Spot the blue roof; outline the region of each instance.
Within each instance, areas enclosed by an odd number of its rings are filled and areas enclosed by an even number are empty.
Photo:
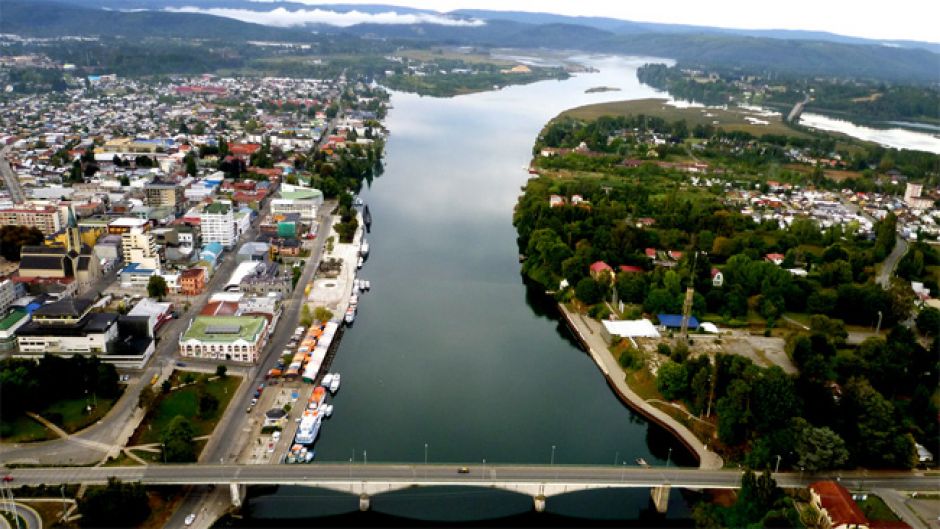
[[[657,317],[660,322],[660,324],[668,328],[681,328],[682,320],[683,316],[680,314],[658,314]],[[695,329],[699,327],[699,321],[693,316],[689,316],[688,328]]]
[[[32,314],[34,311],[42,306],[42,303],[38,302],[30,302],[25,308],[27,312],[27,313]]]
[[[202,250],[202,253],[210,253],[217,257],[223,252],[223,247],[221,243],[217,241],[215,241],[205,244]]]
[[[134,263],[132,262],[123,269],[122,269],[121,273],[144,274],[149,275],[153,275],[154,269],[141,268],[139,263]]]

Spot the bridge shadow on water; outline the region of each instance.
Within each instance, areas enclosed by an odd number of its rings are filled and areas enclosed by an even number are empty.
[[[534,512],[532,497],[485,488],[459,487],[440,487],[414,488],[372,496],[370,511],[358,511],[358,496],[321,489],[293,486],[249,487],[247,502],[239,515],[223,518],[214,527],[251,528],[269,527],[288,528],[313,527],[454,527],[462,528],[537,527],[617,527],[634,528],[657,527],[694,527],[688,506],[699,497],[697,493],[676,489],[671,490],[669,512],[665,515],[657,513],[651,502],[648,489],[606,489],[571,493],[548,498],[546,512]]]

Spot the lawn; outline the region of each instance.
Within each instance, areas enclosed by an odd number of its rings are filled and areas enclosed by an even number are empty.
[[[197,375],[198,382],[159,396],[152,408],[133,436],[130,445],[136,445],[160,442],[160,436],[175,416],[181,415],[189,419],[197,437],[211,434],[241,382],[241,377],[229,375],[223,379],[215,378],[209,381],[204,381],[207,375]],[[220,403],[216,412],[205,417],[199,416],[198,395],[200,388],[216,397]],[[179,379],[179,372],[174,372],[173,379]]]
[[[23,415],[11,420],[6,420],[0,421],[0,432],[6,433],[12,431],[12,435],[2,437],[3,442],[15,443],[41,441],[51,439],[56,436],[41,424],[27,416]]]
[[[668,121],[686,120],[690,127],[700,124],[707,125],[717,121],[719,126],[727,130],[739,130],[758,136],[765,134],[777,134],[796,137],[808,137],[806,133],[794,129],[784,124],[780,116],[770,117],[757,115],[753,112],[734,107],[727,109],[694,107],[690,108],[680,108],[665,104],[667,99],[652,98],[637,100],[601,103],[583,106],[568,110],[562,113],[560,117],[568,116],[585,120],[594,120],[602,116],[646,115],[660,117]],[[744,120],[749,116],[768,121],[768,125],[757,125]]]
[[[889,507],[885,504],[883,500],[877,496],[869,494],[865,500],[861,500],[856,502],[867,518],[871,521],[898,521],[900,520]]]
[[[62,400],[52,404],[46,408],[37,412],[41,416],[63,428],[66,432],[73,433],[93,424],[107,414],[116,400],[98,397],[98,399],[81,397],[81,398]],[[95,405],[90,413],[86,412],[86,405]]]

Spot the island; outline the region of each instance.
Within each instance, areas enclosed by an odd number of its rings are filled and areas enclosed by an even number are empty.
[[[594,87],[585,90],[585,93],[602,93],[607,92],[620,91],[621,89],[616,87],[602,86]]]

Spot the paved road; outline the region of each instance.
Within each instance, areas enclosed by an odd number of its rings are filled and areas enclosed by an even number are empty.
[[[41,516],[32,507],[18,503],[14,503],[13,506],[15,511],[25,522],[26,527],[22,527],[19,529],[42,529],[43,526]],[[0,509],[9,512],[11,511],[9,503],[4,502],[0,504]],[[17,527],[14,522],[11,527]]]
[[[892,251],[883,263],[876,280],[879,285],[886,289],[890,286],[890,280],[900,260],[906,253],[908,249],[908,242],[899,235],[896,238],[896,243]]]
[[[128,467],[59,467],[16,468],[8,471],[17,485],[105,483],[110,476],[126,481],[139,481],[146,485],[194,484],[199,485],[237,483],[249,485],[274,484],[329,484],[373,482],[406,483],[420,485],[478,485],[522,483],[586,483],[616,486],[649,487],[667,483],[675,486],[693,488],[737,488],[740,482],[741,470],[703,470],[694,468],[617,466],[466,464],[401,464],[323,463],[310,465],[159,465]],[[892,472],[853,471],[812,475],[795,472],[776,473],[774,477],[782,487],[801,487],[821,479],[837,479],[848,487],[864,489],[886,488],[913,491],[936,491],[937,477],[915,472]],[[457,473],[459,466],[468,466],[469,473]]]
[[[230,252],[224,254],[222,262],[209,282],[204,293],[190,300],[190,308],[178,318],[165,324],[157,338],[155,351],[147,367],[141,372],[139,377],[128,385],[124,393],[105,418],[94,425],[68,438],[36,443],[6,444],[0,445],[0,461],[8,463],[18,462],[48,464],[88,464],[100,461],[110,451],[114,451],[115,446],[124,444],[133,431],[135,413],[139,414],[137,403],[140,392],[156,374],[163,378],[171,373],[175,364],[179,338],[191,320],[203,307],[211,293],[218,292],[229,278],[236,264],[235,254],[242,243],[257,239],[260,220],[267,210],[269,202],[265,202],[263,210],[254,220],[250,228],[240,237],[238,245]]]
[[[250,439],[246,430],[251,430],[247,422],[253,415],[259,417],[265,410],[257,407],[252,415],[245,413],[255,388],[263,381],[266,373],[274,366],[297,327],[304,298],[304,287],[312,279],[322,255],[326,237],[322,235],[330,231],[326,228],[330,223],[329,206],[325,206],[320,213],[318,233],[322,234],[316,239],[315,247],[305,264],[304,270],[290,298],[286,301],[277,327],[269,340],[259,365],[249,368],[246,379],[248,383],[243,383],[233,398],[226,412],[203,451],[200,462],[233,461]],[[180,506],[164,527],[182,527],[185,516],[191,513],[198,514],[194,526],[210,526],[230,505],[227,491],[211,490],[204,486],[190,488]]]
[[[5,145],[0,151],[0,175],[3,179],[6,187],[10,193],[11,197],[15,203],[22,203],[26,199],[25,194],[19,181],[18,177],[8,162],[6,156],[8,152],[12,149],[12,145]]]
[[[895,490],[880,488],[871,491],[883,500],[891,510],[913,529],[928,529],[928,527],[913,511],[909,506],[910,499]]]

